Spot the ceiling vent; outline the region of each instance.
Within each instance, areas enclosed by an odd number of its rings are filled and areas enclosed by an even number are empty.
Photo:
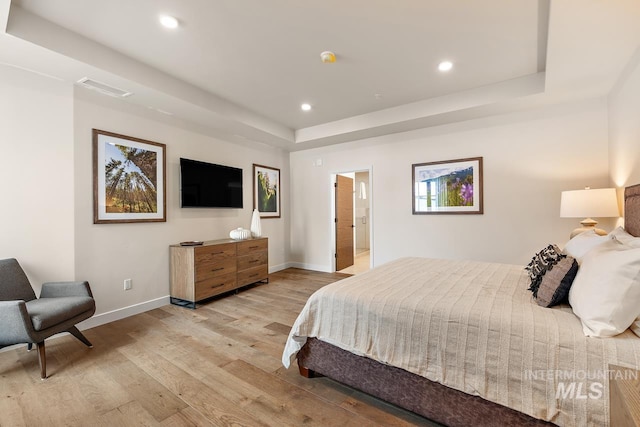
[[[91,79],[86,77],[77,81],[78,84],[89,89],[95,90],[104,94],[107,95],[118,98],[123,98],[132,95],[132,92],[129,92]]]

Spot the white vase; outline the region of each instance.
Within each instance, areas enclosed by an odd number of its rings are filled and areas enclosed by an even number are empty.
[[[250,228],[252,237],[256,238],[261,237],[261,226],[260,217],[259,213],[257,209],[254,209],[251,222],[251,226]]]
[[[241,228],[236,228],[238,229],[232,230],[229,234],[230,238],[234,240],[245,240],[250,238],[251,236],[251,232],[252,231]]]

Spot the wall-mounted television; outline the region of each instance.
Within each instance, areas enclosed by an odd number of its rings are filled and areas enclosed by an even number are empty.
[[[207,208],[243,208],[243,173],[242,169],[182,158],[180,158],[180,190],[181,207],[186,208],[202,207]]]

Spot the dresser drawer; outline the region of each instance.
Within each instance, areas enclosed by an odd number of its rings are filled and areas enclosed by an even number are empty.
[[[268,238],[257,238],[241,241],[226,239],[205,241],[202,246],[195,246],[178,244],[170,246],[170,287],[171,303],[187,307],[195,308],[196,302],[227,293],[247,285],[263,281],[268,282]]]
[[[242,286],[264,280],[268,279],[268,268],[269,267],[266,265],[261,266],[237,272],[237,285]]]
[[[248,269],[268,264],[268,253],[265,251],[261,251],[238,257],[237,268],[238,272]]]
[[[195,286],[195,299],[196,301],[208,298],[234,289],[237,287],[236,274],[234,273],[227,274],[197,282]]]
[[[195,264],[197,265],[203,263],[210,263],[236,257],[236,246],[233,242],[228,244],[210,245],[201,246],[195,248]]]
[[[250,240],[238,242],[237,247],[237,256],[247,255],[256,252],[263,251],[267,251],[268,245],[268,239],[256,239],[254,240]]]
[[[231,273],[235,273],[237,269],[236,264],[236,258],[229,258],[219,261],[212,261],[212,262],[196,264],[195,269],[195,281],[198,282],[214,277],[225,275]]]

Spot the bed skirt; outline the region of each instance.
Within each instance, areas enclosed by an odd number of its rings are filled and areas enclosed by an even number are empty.
[[[322,375],[352,387],[447,426],[511,426],[515,427],[528,426],[549,426],[554,425],[545,421],[536,419],[509,408],[445,386],[399,368],[377,362],[369,358],[358,356],[314,338],[309,338],[297,355],[298,364],[303,375],[305,370]]]

